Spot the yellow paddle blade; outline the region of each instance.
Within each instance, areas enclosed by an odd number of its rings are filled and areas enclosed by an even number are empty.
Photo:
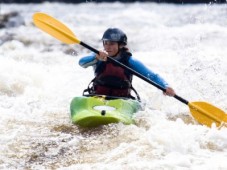
[[[64,25],[64,24],[50,16],[44,13],[35,13],[33,16],[33,21],[36,26],[45,32],[51,35],[57,39],[67,44],[71,44],[80,43],[80,40],[78,40],[71,30]]]
[[[211,127],[212,124],[215,123],[217,127],[221,126],[222,124],[227,122],[227,114],[225,114],[225,112],[218,108],[208,103],[204,102],[191,102],[188,104],[191,112],[194,118],[200,123],[209,126],[207,127]]]

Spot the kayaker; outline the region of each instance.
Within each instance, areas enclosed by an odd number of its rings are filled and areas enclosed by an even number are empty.
[[[131,93],[131,91],[134,91],[138,99],[139,96],[135,89],[132,86],[132,74],[128,71],[121,67],[107,60],[107,56],[111,57],[127,66],[146,77],[161,86],[166,89],[165,95],[174,96],[175,94],[174,90],[168,84],[163,78],[149,69],[142,63],[138,60],[132,56],[127,47],[127,37],[125,33],[121,30],[117,28],[108,28],[104,33],[102,38],[104,50],[99,50],[99,55],[92,53],[90,55],[83,57],[79,60],[79,65],[85,68],[90,67],[88,66],[93,66],[95,75],[95,77],[88,86],[88,88],[84,90],[84,95],[86,92],[90,95],[104,95],[121,97],[134,98]]]

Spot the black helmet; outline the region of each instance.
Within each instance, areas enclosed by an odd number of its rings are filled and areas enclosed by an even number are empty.
[[[127,37],[125,33],[121,30],[117,28],[110,28],[106,30],[103,35],[102,40],[105,41],[105,40],[118,42],[121,43],[125,45],[127,45]]]

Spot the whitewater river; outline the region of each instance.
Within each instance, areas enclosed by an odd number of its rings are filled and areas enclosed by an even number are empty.
[[[110,27],[119,27],[127,33],[130,48],[134,55],[154,71],[164,77],[180,96],[190,101],[206,101],[227,112],[227,5],[173,5],[146,3],[131,3],[96,4],[91,2],[82,4],[65,4],[51,3],[19,5],[1,4],[1,14],[7,13],[11,11],[18,11],[25,20],[25,25],[18,27],[0,29],[0,37],[10,36],[12,40],[1,42],[0,51],[0,169],[68,169],[79,170],[83,169],[118,170],[154,170],[227,170],[227,129],[223,128],[219,130],[214,126],[210,128],[198,124],[191,115],[188,106],[173,98],[164,96],[157,88],[135,77],[133,82],[142,99],[144,108],[135,115],[136,125],[113,124],[94,129],[81,129],[71,123],[69,113],[69,104],[74,96],[80,96],[93,77],[92,68],[84,69],[78,66],[78,59],[90,52],[78,45],[66,45],[51,37],[34,26],[32,22],[32,15],[36,12],[44,12],[58,19],[67,25],[79,39],[98,49],[102,49],[102,44],[100,40],[104,31]]]

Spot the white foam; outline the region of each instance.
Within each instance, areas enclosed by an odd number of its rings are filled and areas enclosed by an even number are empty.
[[[69,115],[69,106],[71,99],[75,96],[79,96],[93,77],[93,69],[83,69],[78,66],[78,59],[87,54],[88,50],[76,45],[67,46],[33,26],[32,21],[32,15],[39,11],[48,13],[66,24],[81,40],[98,49],[102,49],[101,36],[108,27],[119,27],[127,33],[130,48],[135,56],[149,67],[167,80],[180,96],[190,101],[200,100],[209,102],[226,111],[227,95],[227,79],[226,40],[227,34],[226,5],[173,5],[149,3],[137,3],[127,4],[115,3],[111,4],[105,3],[98,4],[94,3],[71,4],[43,3],[22,5],[16,4],[1,4],[1,10],[5,13],[10,11],[19,10],[21,15],[25,18],[26,25],[17,28],[5,29],[0,30],[1,37],[7,33],[13,34],[14,40],[6,42],[0,47],[0,155],[0,169],[109,169],[225,169],[227,156],[226,129],[217,130],[215,127],[209,128],[197,124],[191,116],[188,107],[175,99],[163,96],[161,91],[137,78],[133,80],[135,87],[146,105],[145,110],[138,112],[135,116],[136,125],[115,124],[88,131],[80,129],[71,123]],[[77,51],[78,55],[65,55],[64,50],[71,48]]]

